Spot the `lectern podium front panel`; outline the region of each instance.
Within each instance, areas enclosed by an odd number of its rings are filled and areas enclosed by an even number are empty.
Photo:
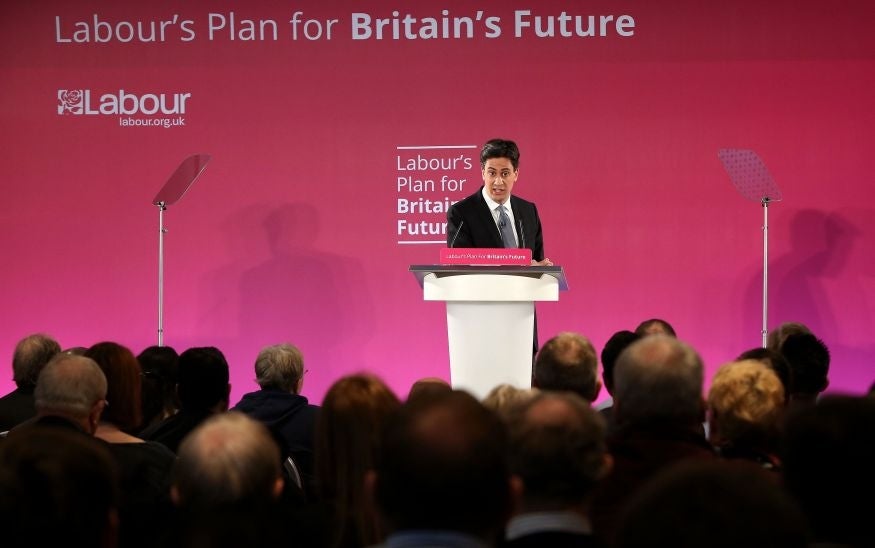
[[[471,392],[476,397],[482,399],[497,385],[505,383],[522,388],[531,387],[534,319],[534,301],[557,301],[560,289],[568,289],[561,267],[482,267],[410,266],[422,287],[425,300],[446,301],[451,383],[453,387]]]

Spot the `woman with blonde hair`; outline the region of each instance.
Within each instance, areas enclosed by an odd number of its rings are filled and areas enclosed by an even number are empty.
[[[723,458],[752,460],[767,469],[778,470],[780,464],[777,456],[778,428],[785,406],[785,394],[783,384],[774,371],[763,363],[755,360],[744,360],[726,364],[720,367],[713,379],[708,397],[710,430],[709,439]]]

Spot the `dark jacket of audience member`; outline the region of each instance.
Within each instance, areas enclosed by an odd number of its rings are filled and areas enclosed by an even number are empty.
[[[619,521],[615,548],[628,548],[646,546],[684,548],[736,548],[741,546],[766,547],[807,548],[809,539],[805,521],[797,505],[761,468],[739,461],[700,461],[676,464],[663,471],[634,496]]]
[[[283,458],[292,457],[302,475],[309,495],[312,487],[314,438],[319,407],[308,403],[308,399],[300,394],[304,379],[304,368],[303,357],[297,348],[288,344],[281,344],[267,347],[261,350],[255,362],[256,381],[262,390],[245,394],[240,401],[233,409],[241,412],[263,423],[269,428],[280,445]]]
[[[790,409],[784,425],[784,434],[781,452],[785,484],[790,493],[798,500],[813,532],[814,542],[828,546],[875,547],[875,530],[872,526],[872,504],[868,501],[875,488],[875,399],[867,397],[824,396],[816,404],[799,406]]]

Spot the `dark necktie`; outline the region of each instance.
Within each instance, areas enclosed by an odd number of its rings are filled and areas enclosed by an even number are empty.
[[[516,248],[517,246],[514,236],[513,229],[511,225],[509,217],[504,206],[500,204],[499,209],[499,219],[498,224],[502,239],[505,248]]]

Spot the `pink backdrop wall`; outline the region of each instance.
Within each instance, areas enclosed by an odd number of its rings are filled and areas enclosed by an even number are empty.
[[[399,213],[398,199],[457,200],[479,188],[476,149],[410,150],[407,146],[473,146],[495,136],[517,139],[523,153],[516,193],[539,204],[548,256],[566,270],[571,289],[558,302],[538,305],[539,330],[543,339],[561,330],[580,331],[600,348],[611,334],[655,315],[672,321],[680,336],[702,352],[709,372],[761,340],[762,208],[736,192],[716,156],[720,147],[755,149],[785,196],[770,208],[770,322],[803,321],[828,343],[833,355],[831,389],[862,393],[874,379],[875,211],[873,200],[875,97],[875,11],[870,1],[817,2],[695,1],[383,2],[260,1],[40,2],[14,0],[0,6],[0,117],[2,121],[0,239],[3,261],[0,289],[0,358],[7,369],[15,342],[30,332],[47,331],[67,347],[114,339],[138,351],[156,341],[158,211],[150,202],[180,161],[191,153],[209,153],[214,159],[186,196],[166,212],[166,343],[180,350],[193,345],[218,345],[231,362],[234,399],[255,387],[250,364],[261,345],[289,340],[303,349],[309,371],[304,393],[318,402],[331,383],[345,373],[366,369],[380,373],[401,395],[420,376],[449,376],[444,309],[440,303],[425,303],[407,266],[437,261],[438,236],[399,234],[399,221],[441,224],[444,213]],[[188,94],[183,127],[122,127],[126,115],[58,113],[58,90],[90,90],[94,109],[101,94]],[[472,38],[353,40],[353,13],[391,18],[393,9],[416,18],[475,17]],[[540,15],[629,15],[635,25],[602,37],[535,37],[531,27],[514,36],[514,10]],[[108,24],[171,21],[161,42],[95,42],[95,21]],[[299,10],[301,21],[337,19],[330,37],[292,40],[290,19]],[[247,40],[245,19],[276,21],[277,39]],[[421,171],[398,168],[416,157],[460,159],[455,167]],[[398,189],[398,178],[434,179],[435,190]],[[442,177],[466,180],[460,190],[440,189]],[[12,389],[11,370],[0,377],[0,394]],[[221,15],[227,26],[209,36],[209,24]],[[238,33],[232,41],[227,28],[233,10]],[[502,35],[488,39],[487,17]],[[163,118],[139,113],[136,120]]]

